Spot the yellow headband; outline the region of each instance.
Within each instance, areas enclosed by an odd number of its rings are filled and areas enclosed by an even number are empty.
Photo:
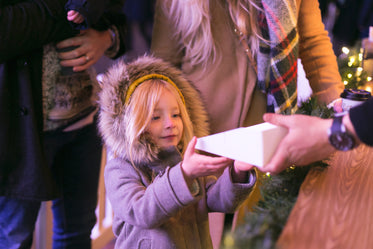
[[[184,104],[185,104],[185,101],[183,96],[180,90],[172,80],[166,76],[159,74],[149,74],[139,78],[136,80],[129,86],[126,94],[125,103],[127,105],[131,97],[137,86],[146,81],[152,79],[160,79],[165,81],[172,85],[177,91],[179,94]]]

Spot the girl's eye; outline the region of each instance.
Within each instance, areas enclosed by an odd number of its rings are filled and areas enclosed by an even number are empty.
[[[160,119],[160,116],[154,116],[153,115],[152,120],[156,120]]]
[[[177,114],[173,114],[173,116],[174,118],[181,117],[181,114],[179,113]]]

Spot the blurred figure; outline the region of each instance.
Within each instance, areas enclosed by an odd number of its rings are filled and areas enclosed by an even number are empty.
[[[340,0],[336,2],[338,12],[332,32],[333,38],[332,37],[334,53],[338,56],[343,52],[341,50],[343,46],[353,47],[357,41],[358,41],[369,36],[369,27],[373,25],[373,0]]]
[[[94,94],[94,78],[84,71],[90,68],[105,52],[114,58],[124,53],[125,19],[121,18],[108,20],[117,32],[114,34],[108,30],[99,31],[92,29],[88,29],[78,35],[68,22],[64,8],[65,1],[53,0],[36,0],[32,1],[13,0],[0,2],[0,33],[4,34],[0,38],[0,113],[3,119],[0,126],[0,249],[30,248],[32,243],[34,228],[41,202],[47,200],[53,200],[54,227],[53,248],[91,248],[90,232],[96,221],[95,210],[97,202],[97,189],[102,145],[96,129],[95,120],[95,106],[91,100]],[[58,78],[62,75],[61,67],[69,68],[72,72],[83,72],[74,81],[70,81],[55,95]],[[70,115],[60,115],[58,121],[48,118],[57,101]],[[72,51],[58,53],[54,51],[56,47],[60,49],[75,47]]]

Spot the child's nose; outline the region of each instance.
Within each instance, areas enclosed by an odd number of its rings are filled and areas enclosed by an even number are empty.
[[[165,124],[166,128],[171,128],[175,127],[175,123],[173,119],[171,118],[173,117],[169,117],[165,120]]]

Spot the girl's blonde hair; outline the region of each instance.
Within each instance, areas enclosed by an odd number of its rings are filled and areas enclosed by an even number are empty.
[[[131,96],[127,108],[124,119],[127,130],[125,139],[128,141],[130,148],[127,148],[130,156],[130,160],[133,162],[132,158],[134,158],[133,152],[135,147],[140,144],[144,145],[148,148],[149,156],[155,158],[159,150],[159,149],[149,138],[145,131],[152,118],[154,110],[163,92],[169,90],[176,99],[180,112],[183,125],[183,132],[181,140],[178,145],[179,150],[183,153],[192,137],[193,137],[193,127],[191,121],[184,103],[182,100],[178,90],[166,81],[159,79],[151,79],[145,81],[138,86]]]
[[[210,61],[214,61],[217,57],[217,49],[211,29],[212,24],[210,14],[209,0],[169,0],[164,3],[163,9],[168,15],[176,26],[176,37],[181,39],[185,48],[185,57],[193,64],[205,64]],[[226,0],[228,7],[230,16],[235,27],[246,36],[254,57],[259,49],[259,41],[264,39],[262,38],[258,22],[258,13],[261,9],[256,2],[258,0]],[[216,5],[220,2],[216,0]]]

